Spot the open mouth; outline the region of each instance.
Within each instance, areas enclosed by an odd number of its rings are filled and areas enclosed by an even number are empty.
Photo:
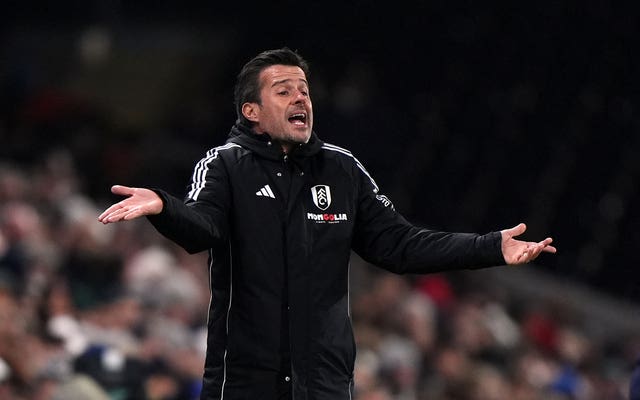
[[[288,119],[290,123],[291,123],[297,126],[304,126],[306,125],[307,117],[306,113],[295,113],[291,115],[290,115]]]

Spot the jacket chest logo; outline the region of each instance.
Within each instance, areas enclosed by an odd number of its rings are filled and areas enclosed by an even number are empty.
[[[330,206],[331,202],[331,193],[329,185],[316,185],[311,188],[312,199],[314,203],[320,210],[324,211]]]

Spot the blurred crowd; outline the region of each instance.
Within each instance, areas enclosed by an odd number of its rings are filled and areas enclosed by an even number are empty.
[[[106,227],[96,221],[100,207],[77,190],[76,170],[68,154],[59,152],[50,155],[44,167],[32,170],[19,169],[7,164],[0,166],[0,399],[195,399],[199,389],[205,351],[206,309],[209,301],[205,261],[200,257],[187,257],[150,231],[143,221]]]
[[[144,219],[104,226],[96,219],[104,205],[82,193],[81,172],[68,152],[58,150],[48,153],[40,164],[22,168],[7,162],[0,164],[0,398],[4,400],[71,400],[76,399],[147,400],[198,399],[206,346],[206,312],[209,298],[205,255],[191,256],[157,234]],[[376,269],[354,256],[352,266],[352,316],[358,348],[355,373],[355,400],[565,400],[625,399],[632,365],[639,348],[638,338],[622,338],[614,343],[591,337],[584,321],[562,306],[539,299],[520,300],[507,290],[497,292],[482,284],[482,270],[421,276],[398,276]]]

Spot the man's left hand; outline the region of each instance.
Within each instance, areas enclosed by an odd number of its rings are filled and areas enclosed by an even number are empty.
[[[528,242],[515,239],[526,231],[526,225],[521,223],[513,228],[501,230],[502,240],[501,249],[506,263],[510,265],[523,264],[533,261],[543,252],[556,253],[556,248],[551,245],[553,239],[549,237],[539,242]]]

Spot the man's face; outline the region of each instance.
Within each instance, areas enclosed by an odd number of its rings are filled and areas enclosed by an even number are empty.
[[[259,133],[268,133],[273,139],[278,140],[287,148],[293,143],[306,143],[311,135],[313,120],[312,104],[309,93],[308,83],[302,69],[296,66],[274,65],[263,70],[259,77],[261,88],[260,94],[261,104],[256,106],[256,125],[254,129]]]

